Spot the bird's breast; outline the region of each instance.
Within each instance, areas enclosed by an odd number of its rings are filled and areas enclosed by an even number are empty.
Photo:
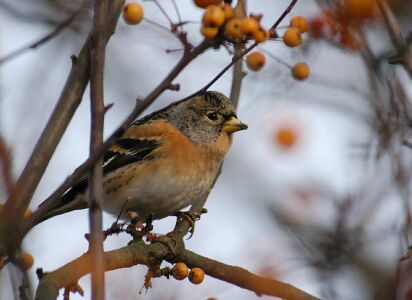
[[[222,161],[230,145],[230,139],[224,134],[213,142],[207,145],[196,144],[174,127],[164,122],[157,122],[156,131],[150,131],[160,142],[160,146],[151,152],[150,157],[143,160],[126,165],[106,175],[104,180],[105,196],[104,209],[115,215],[119,215],[121,209],[126,202],[125,207],[133,209],[144,219],[149,213],[153,213],[155,218],[161,218],[171,215],[192,204],[209,189],[216,176]],[[133,133],[134,136],[147,136],[146,126],[138,126]]]

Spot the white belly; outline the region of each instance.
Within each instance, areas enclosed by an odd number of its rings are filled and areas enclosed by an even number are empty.
[[[174,214],[180,210],[194,203],[199,197],[205,193],[212,183],[210,178],[206,178],[201,174],[197,173],[196,177],[192,174],[187,173],[177,176],[171,175],[176,173],[171,170],[162,170],[162,172],[157,169],[146,172],[142,175],[132,171],[133,166],[127,166],[118,170],[115,174],[110,174],[110,178],[105,178],[106,195],[102,209],[118,217],[122,207],[126,201],[125,210],[121,216],[125,216],[125,212],[130,209],[135,210],[139,215],[143,222],[151,212],[156,220]],[[125,184],[115,186],[109,179],[118,176],[123,176],[124,179],[120,178]]]

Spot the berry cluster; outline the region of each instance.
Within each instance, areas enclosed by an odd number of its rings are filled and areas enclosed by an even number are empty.
[[[271,31],[264,28],[260,22],[263,15],[252,15],[246,16],[242,11],[232,7],[230,4],[221,0],[193,0],[195,5],[205,10],[202,17],[202,24],[200,30],[201,34],[207,39],[213,39],[218,38],[233,44],[245,43],[251,41],[258,43],[263,43],[271,38]],[[309,24],[306,18],[302,16],[295,16],[290,20],[290,25],[285,31],[282,39],[285,45],[289,47],[296,47],[302,44],[302,33],[308,32]],[[144,14],[142,6],[140,4],[132,2],[125,5],[123,9],[123,17],[126,23],[135,25],[142,21]],[[246,61],[247,67],[253,71],[258,71],[262,69],[266,63],[266,59],[264,54],[258,51],[254,51],[247,56]],[[309,75],[309,68],[307,64],[301,62],[290,68],[292,77],[297,80],[305,80]],[[278,34],[274,33],[275,37]]]
[[[376,15],[377,8],[375,0],[345,0],[338,2],[338,6],[331,8],[324,8],[319,15],[312,18],[310,22],[310,33],[313,38],[325,38],[332,42],[349,50],[358,50],[361,46],[361,41],[357,38],[356,33],[360,26],[365,22],[373,19]]]
[[[202,25],[200,31],[205,38],[211,39],[216,37],[220,34],[227,40],[235,43],[240,41],[244,41],[252,39],[257,43],[261,43],[269,39],[270,35],[269,31],[263,28],[260,23],[261,16],[250,15],[249,17],[239,16],[231,6],[229,3],[224,3],[220,5],[211,5],[207,6],[202,18]]]
[[[200,268],[196,267],[192,268],[189,273],[189,269],[186,264],[182,262],[177,262],[173,267],[171,271],[172,276],[176,279],[178,280],[182,280],[188,277],[190,282],[194,284],[199,284],[203,282],[205,275],[204,271]]]

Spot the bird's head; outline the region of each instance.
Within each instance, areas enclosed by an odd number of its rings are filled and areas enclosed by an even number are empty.
[[[169,115],[171,120],[177,127],[181,131],[195,142],[201,144],[207,144],[217,139],[221,134],[225,134],[231,136],[234,132],[247,129],[247,125],[239,121],[236,114],[235,109],[231,101],[223,94],[215,91],[211,91],[194,97],[180,103],[173,107]]]

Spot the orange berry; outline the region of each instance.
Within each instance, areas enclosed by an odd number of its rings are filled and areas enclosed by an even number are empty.
[[[221,26],[224,22],[225,20],[225,16],[223,10],[220,6],[212,5],[207,7],[204,14],[203,15],[202,21],[204,26],[209,27],[217,27]]]
[[[283,36],[283,42],[289,47],[296,47],[302,44],[302,40],[300,30],[294,27],[289,27],[285,32]]]
[[[233,18],[226,23],[225,28],[225,35],[228,37],[236,39],[236,38],[240,38],[242,35],[241,24],[242,26],[242,19],[238,18]]]
[[[360,19],[364,19],[373,18],[375,14],[376,6],[376,1],[374,0],[345,0],[343,6],[342,11],[343,9],[343,14],[350,18]]]
[[[251,36],[257,31],[259,30],[260,26],[259,22],[254,18],[252,17],[247,17],[242,20],[241,26],[241,30],[244,35]]]
[[[214,27],[208,27],[202,26],[200,30],[201,34],[206,38],[208,39],[212,39],[216,37],[218,33],[219,29],[220,28]]]
[[[248,55],[247,58],[246,62],[249,69],[253,71],[259,71],[265,64],[265,57],[263,53],[255,51]]]
[[[264,42],[270,38],[270,33],[269,31],[262,28],[261,28],[253,34],[253,36],[254,40],[258,43],[260,43]]]
[[[211,5],[218,5],[223,1],[221,0],[194,0],[195,5],[201,8],[205,8]]]
[[[295,16],[291,19],[290,23],[290,27],[293,27],[298,28],[301,33],[303,33],[307,31],[309,27],[309,24],[306,18],[302,16]]]
[[[140,23],[144,17],[144,13],[143,9],[141,5],[137,3],[129,3],[124,6],[123,11],[123,17],[126,23],[131,25],[135,25]]]
[[[224,11],[225,20],[228,20],[233,18],[234,16],[234,12],[233,8],[229,5],[230,4],[224,3],[222,7],[223,13]]]
[[[305,63],[302,62],[295,64],[291,70],[293,78],[294,78],[297,80],[304,80],[308,77],[310,73],[310,69],[308,65]]]
[[[23,217],[23,219],[25,219],[29,218],[32,214],[32,210],[28,208],[28,209],[25,210]]]
[[[319,38],[323,36],[324,34],[323,30],[324,28],[324,22],[321,18],[317,17],[313,19],[312,19],[310,23],[310,34],[315,38]]]
[[[182,280],[188,276],[189,272],[189,270],[186,264],[182,262],[177,262],[172,269],[172,273],[174,278],[178,280]]]
[[[22,252],[16,256],[16,263],[19,268],[23,271],[25,271],[32,267],[34,260],[31,254],[30,254],[26,252]]]
[[[297,138],[297,133],[294,128],[286,126],[280,128],[276,131],[276,135],[275,137],[278,144],[284,149],[288,149],[292,147],[296,142]]]
[[[189,274],[189,279],[191,283],[195,284],[199,284],[203,282],[205,275],[204,271],[200,268],[194,267],[196,268],[192,268]]]

